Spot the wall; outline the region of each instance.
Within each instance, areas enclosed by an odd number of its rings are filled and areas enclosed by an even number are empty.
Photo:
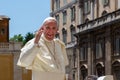
[[[14,65],[13,60],[13,55],[11,54],[3,53],[5,54],[0,54],[0,80],[13,80],[13,63]]]

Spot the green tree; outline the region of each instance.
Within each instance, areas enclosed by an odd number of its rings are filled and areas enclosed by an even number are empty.
[[[30,40],[34,37],[34,34],[29,32],[25,35],[24,39],[23,44],[24,45]]]
[[[22,35],[20,34],[16,35],[13,36],[15,37],[10,38],[10,41],[15,42],[23,42],[23,38],[24,39]]]
[[[30,40],[34,37],[34,34],[29,32],[25,35],[25,36],[24,38],[21,34],[15,35],[13,36],[15,37],[10,38],[10,41],[13,42],[22,42],[23,44],[23,46]]]

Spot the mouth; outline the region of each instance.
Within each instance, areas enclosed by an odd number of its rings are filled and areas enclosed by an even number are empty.
[[[49,37],[47,38],[53,38],[53,35],[51,34],[46,35]]]

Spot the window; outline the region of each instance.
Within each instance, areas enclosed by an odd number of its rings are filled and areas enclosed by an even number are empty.
[[[64,5],[66,5],[67,1],[68,0],[63,0]]]
[[[76,31],[75,32],[75,28],[72,24],[70,28],[71,32],[71,41],[75,41],[75,39],[74,35]]]
[[[89,0],[85,0],[84,5],[84,13],[87,14],[90,12],[90,6],[91,8],[90,4],[90,1]]]
[[[102,57],[102,48],[100,43],[97,43],[96,46],[96,58],[98,58]]]
[[[66,24],[67,20],[67,12],[65,10],[63,13],[63,25]]]
[[[115,40],[114,45],[115,43],[114,49],[115,47],[115,51],[114,56],[116,56],[120,55],[120,37],[116,37]]]
[[[117,61],[115,61],[112,65],[112,69],[113,71],[112,70],[113,74],[115,80],[120,80],[120,64],[119,60]]]
[[[2,28],[0,31],[0,34],[3,35],[5,34],[5,29]]]
[[[109,0],[102,0],[103,4],[103,6],[105,6],[109,4]]]
[[[59,28],[59,15],[58,15],[54,17],[56,18],[57,21],[58,25]]]
[[[102,63],[98,63],[96,66],[97,73],[98,77],[105,75],[105,70],[103,62]]]
[[[62,32],[63,36],[63,42],[66,43],[67,43],[67,31],[63,28]]]
[[[71,21],[75,20],[75,6],[71,8]]]
[[[119,10],[120,8],[120,0],[118,0],[118,4],[117,2],[118,6],[117,4]]]
[[[75,80],[75,71],[73,74],[73,80]]]
[[[69,65],[72,66],[72,55],[68,55]]]
[[[81,66],[80,71],[81,69],[81,80],[87,80],[85,78],[87,77],[88,73],[88,71],[86,67],[85,66]]]
[[[56,0],[56,9],[59,9],[60,7],[60,0]]]
[[[87,47],[81,47],[80,50],[80,60],[84,61],[87,60]]]
[[[96,59],[104,57],[103,56],[104,48],[104,44],[103,40],[99,40],[96,44]]]

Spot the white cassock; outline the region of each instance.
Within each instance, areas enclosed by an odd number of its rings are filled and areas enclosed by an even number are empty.
[[[68,60],[66,52],[64,43],[62,42],[58,39],[54,39],[53,41],[49,41],[45,39],[44,35],[42,35],[39,41],[39,43],[40,47],[36,47],[34,44],[34,38],[26,43],[26,45],[21,49],[21,53],[17,64],[18,65],[22,67],[25,67],[27,69],[31,69],[32,71],[32,80],[65,80],[65,66],[68,65]]]
[[[113,77],[113,75],[104,75],[106,76],[102,76],[97,79],[98,80],[114,80]]]

